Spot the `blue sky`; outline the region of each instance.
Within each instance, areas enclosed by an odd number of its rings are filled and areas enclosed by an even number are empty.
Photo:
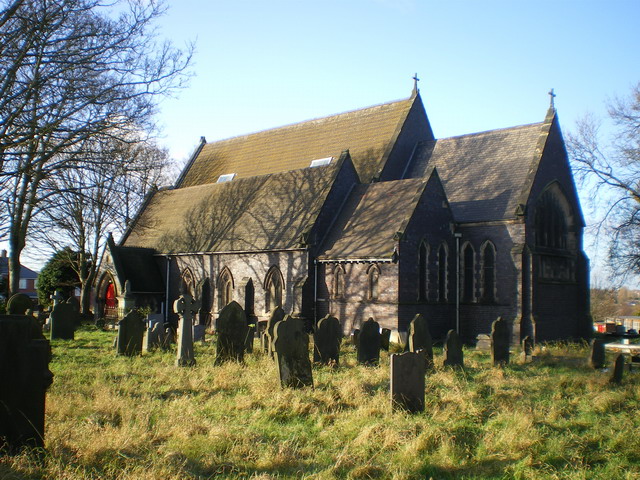
[[[413,86],[412,76],[417,72],[421,94],[435,134],[438,138],[541,121],[549,105],[548,91],[553,87],[557,95],[555,102],[564,132],[573,130],[576,119],[588,112],[604,116],[606,99],[625,94],[640,80],[640,0],[521,0],[328,0],[320,1],[298,0],[172,0],[167,15],[159,23],[159,34],[179,46],[194,39],[197,50],[193,67],[194,76],[188,88],[161,103],[158,121],[163,128],[162,144],[168,147],[175,160],[184,162],[202,135],[212,141],[407,97]],[[588,253],[597,262],[604,255],[589,246]],[[583,208],[589,222],[589,207],[585,204]]]

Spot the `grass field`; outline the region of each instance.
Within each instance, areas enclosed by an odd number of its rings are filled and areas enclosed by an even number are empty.
[[[56,376],[47,396],[46,453],[39,461],[32,454],[0,458],[0,479],[124,479],[285,478],[332,479],[511,478],[534,479],[548,478],[595,479],[640,478],[640,378],[638,373],[627,374],[621,385],[608,385],[608,373],[593,371],[586,366],[587,347],[570,345],[548,346],[532,364],[511,364],[503,369],[491,367],[488,355],[467,349],[465,371],[443,368],[438,354],[436,370],[426,380],[426,412],[414,415],[391,411],[389,397],[389,355],[383,351],[380,368],[356,366],[354,347],[343,345],[340,369],[313,367],[315,389],[292,390],[280,388],[274,361],[258,352],[247,356],[245,363],[214,366],[214,343],[196,346],[197,366],[190,368],[174,367],[175,354],[156,352],[133,359],[115,356],[112,344],[114,334],[83,326],[73,342],[54,341],[51,369]]]

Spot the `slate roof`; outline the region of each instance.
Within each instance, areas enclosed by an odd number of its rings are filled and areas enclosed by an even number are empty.
[[[395,236],[397,232],[402,232],[414,211],[429,178],[417,178],[369,184],[361,184],[354,187],[335,224],[324,243],[325,253],[318,258],[324,260],[355,259],[392,259],[396,242]]]
[[[408,177],[422,176],[431,166],[437,168],[451,206],[455,220],[462,223],[506,220],[515,218],[517,207],[530,176],[534,174],[540,159],[552,117],[548,116],[545,122],[454,137],[421,143],[416,152]]]
[[[336,175],[348,154],[326,166],[302,169],[280,173],[236,179],[229,182],[209,184],[159,191],[152,197],[124,242],[124,246],[153,248],[162,253],[226,252],[300,248],[301,237],[307,234],[313,225],[332,186]]]
[[[20,277],[22,279],[35,279],[38,277],[38,273],[21,264]],[[8,257],[0,257],[0,276],[8,276],[9,272],[8,261]]]
[[[407,99],[255,133],[206,144],[200,149],[177,183],[176,187],[188,187],[216,182],[220,175],[235,173],[237,179],[304,168],[309,166],[313,160],[329,157],[337,159],[342,151],[348,149],[362,181],[367,182],[381,170],[416,97],[412,96]]]
[[[124,248],[111,245],[110,247],[112,258],[114,262],[119,279],[128,280],[130,281],[132,292],[157,293],[164,293],[164,283],[154,254],[156,253],[153,249],[145,248]]]

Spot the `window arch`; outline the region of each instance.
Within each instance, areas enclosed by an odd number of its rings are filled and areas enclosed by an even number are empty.
[[[218,309],[220,310],[233,301],[233,294],[234,286],[233,277],[230,271],[227,267],[224,267],[219,276],[217,284],[218,286]]]
[[[344,298],[345,288],[345,273],[344,269],[341,265],[337,265],[334,269],[333,276],[333,298]]]
[[[463,246],[461,255],[462,265],[462,301],[467,302],[473,302],[475,298],[475,294],[474,290],[475,286],[475,253],[473,247],[470,243],[467,243]]]
[[[264,289],[265,287],[265,311],[268,312],[277,307],[283,307],[283,289],[284,281],[281,273],[277,266],[272,266],[269,270],[265,278]]]
[[[447,247],[445,243],[440,245],[438,252],[438,300],[441,302],[446,302],[448,297],[447,285],[448,277],[448,251]]]
[[[418,298],[420,301],[424,301],[428,300],[429,278],[429,259],[430,247],[424,242],[422,242],[419,248],[418,259],[418,275],[419,279],[418,284],[419,291],[418,292]]]
[[[195,291],[194,293],[195,282],[193,274],[188,266],[182,271],[181,284],[181,293],[189,293],[193,298]]]
[[[535,242],[537,246],[542,247],[564,250],[571,248],[575,242],[569,237],[574,223],[574,219],[573,210],[560,186],[557,182],[554,182],[541,193],[536,202],[534,219],[535,233]]]
[[[496,252],[495,247],[492,242],[488,241],[483,245],[481,253],[482,257],[482,300],[485,302],[496,302],[496,270],[495,266],[496,262]]]
[[[368,299],[373,301],[378,299],[379,291],[379,284],[380,270],[378,266],[374,264],[369,266],[367,271],[368,277]]]

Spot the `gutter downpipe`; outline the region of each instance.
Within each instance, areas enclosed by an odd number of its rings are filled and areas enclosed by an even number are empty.
[[[456,240],[456,332],[459,336],[460,332],[460,239],[463,235],[460,233],[453,233]]]
[[[317,289],[318,283],[317,258],[315,258],[314,261],[314,307],[313,305],[314,313],[314,330],[317,323]]]
[[[168,254],[166,257],[166,279],[165,302],[165,324],[168,323],[169,307],[169,297],[170,275],[170,262],[171,258]]]

